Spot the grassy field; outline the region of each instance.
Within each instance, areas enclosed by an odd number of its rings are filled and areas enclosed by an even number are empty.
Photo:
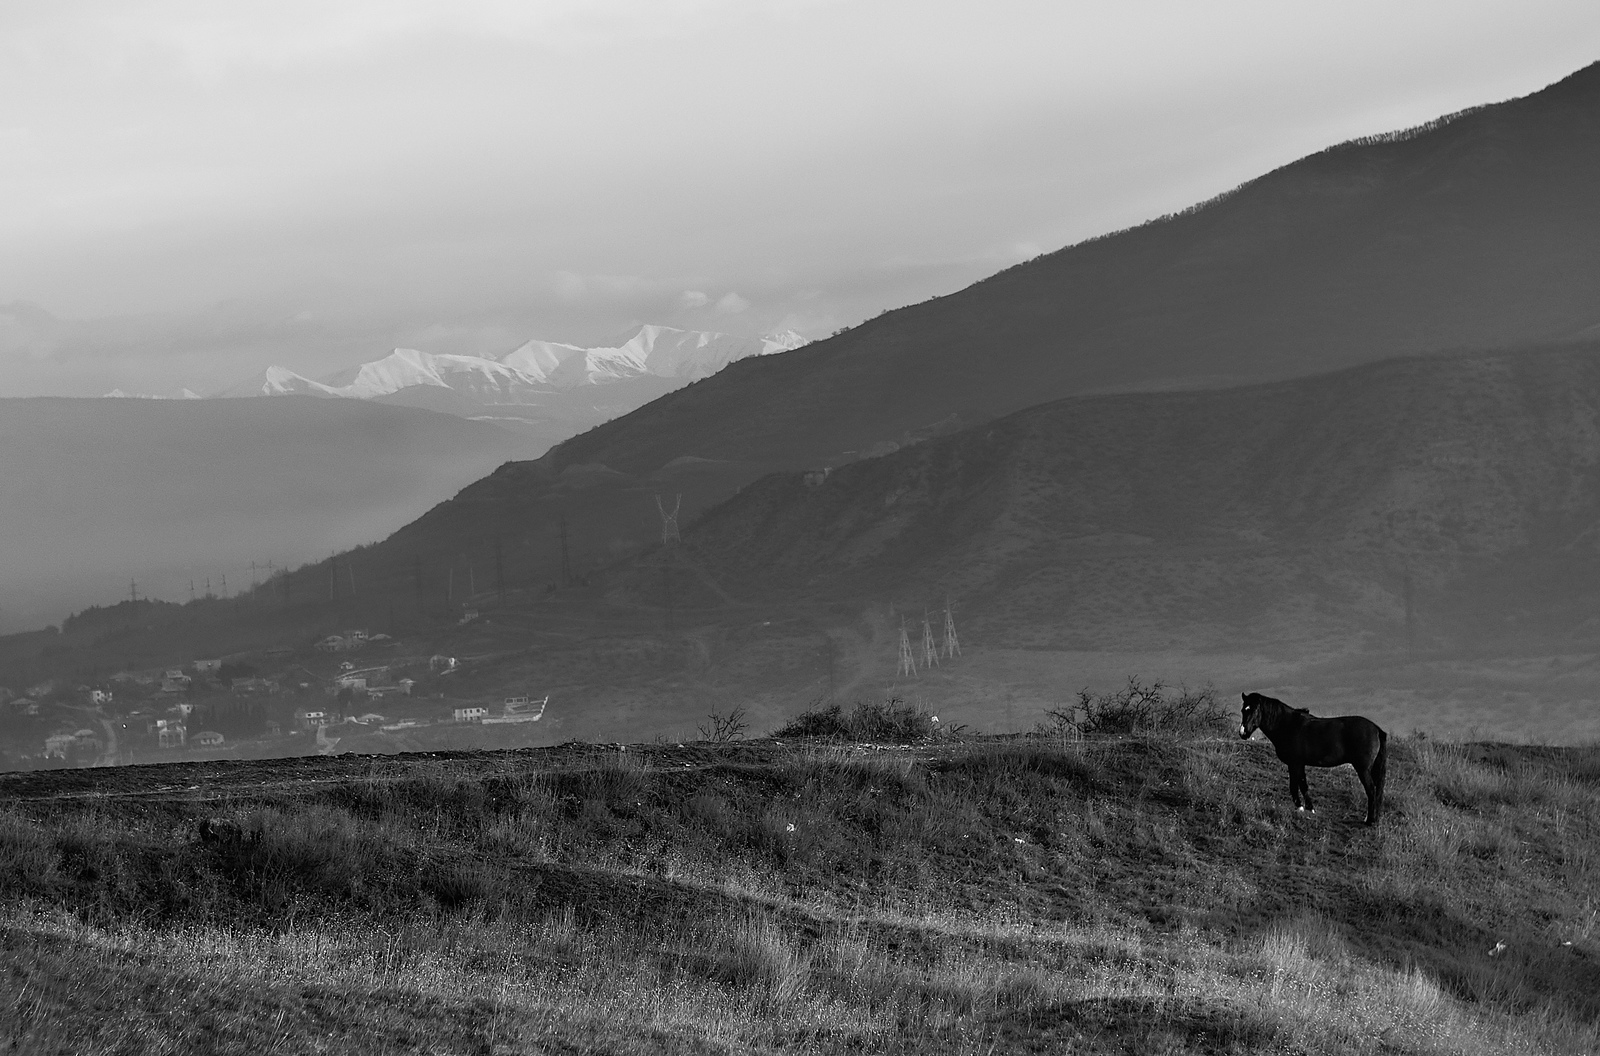
[[[498,1053],[1015,1052],[1596,1053],[1600,1046],[1600,750],[1391,739],[1388,813],[1377,828],[1360,825],[1359,788],[1348,770],[1312,773],[1320,814],[1296,815],[1271,747],[1218,732],[1177,736],[948,738],[900,748],[785,740],[177,765],[4,775],[0,793],[0,1052]]]

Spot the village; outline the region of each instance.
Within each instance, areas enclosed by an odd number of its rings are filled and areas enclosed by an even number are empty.
[[[353,629],[325,636],[306,648],[277,648],[220,657],[201,657],[170,667],[118,671],[91,684],[55,679],[18,689],[0,685],[0,769],[17,770],[116,765],[206,758],[265,758],[356,750],[392,751],[416,749],[431,730],[442,734],[472,727],[539,723],[549,700],[522,693],[484,698],[459,692],[463,662],[446,654],[405,655],[403,642],[387,634]]]

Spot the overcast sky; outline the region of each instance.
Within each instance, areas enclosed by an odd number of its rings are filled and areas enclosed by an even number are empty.
[[[1040,0],[515,0],[280,0],[255,5],[204,0],[6,0],[0,7],[0,396],[221,388],[276,362],[314,376],[406,344],[436,352],[502,353],[529,337],[596,342],[637,321],[750,332],[792,327],[813,338],[887,309],[951,291],[1021,259],[1180,208],[1331,143],[1535,90],[1600,57],[1600,5],[1591,0]]]

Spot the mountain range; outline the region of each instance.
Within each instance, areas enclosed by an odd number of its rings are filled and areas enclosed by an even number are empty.
[[[899,310],[782,355],[748,357],[560,443],[537,459],[503,465],[359,555],[364,605],[441,619],[454,563],[493,564],[513,595],[578,606],[587,627],[640,627],[646,613],[719,622],[726,656],[761,653],[748,631],[725,630],[765,605],[791,612],[797,638],[832,635],[868,608],[894,602],[931,607],[948,591],[991,648],[1096,651],[1159,647],[1197,658],[1219,649],[1319,659],[1394,649],[1568,648],[1600,623],[1592,541],[1600,521],[1600,299],[1600,63],[1529,96],[1325,149],[1183,212],[1038,257],[950,295]],[[563,346],[531,345],[492,363],[553,391],[605,391],[664,380],[620,354],[580,357]],[[817,691],[813,672],[768,647],[752,676],[798,700]],[[328,570],[317,565],[287,578],[282,596],[310,604]],[[683,544],[666,554],[656,545],[679,495]],[[596,379],[617,363],[631,373],[608,385],[560,387],[556,376]],[[357,372],[321,385],[384,387],[386,374]],[[447,386],[422,381],[368,400],[442,393]],[[506,374],[471,366],[474,382],[497,392]],[[417,357],[404,368],[446,379],[441,366]],[[995,689],[972,674],[962,693]]]
[[[615,344],[587,348],[565,343],[531,340],[498,358],[453,354],[435,354],[399,347],[384,358],[346,368],[316,381],[274,365],[255,377],[215,394],[224,397],[296,394],[363,399],[394,397],[409,389],[430,387],[449,390],[483,406],[537,405],[542,397],[577,389],[652,378],[684,384],[715,373],[735,360],[798,348],[806,341],[792,330],[755,339],[708,331],[688,331],[657,325],[643,325]]]
[[[1450,349],[1502,349],[1593,337],[1600,322],[1600,120],[1600,62],[1536,94],[1445,118],[1420,128],[1340,145],[1297,161],[1188,211],[1039,257],[950,295],[893,312],[785,355],[741,360],[712,377],[570,439],[518,474],[516,488],[494,478],[462,494],[480,514],[486,498],[603,521],[615,536],[647,538],[658,516],[652,504],[616,505],[599,488],[568,494],[569,473],[597,466],[639,480],[686,459],[699,459],[685,519],[767,472],[841,465],[967,428],[1023,408],[1071,396],[1112,391],[1211,388],[1321,373],[1367,362]]]

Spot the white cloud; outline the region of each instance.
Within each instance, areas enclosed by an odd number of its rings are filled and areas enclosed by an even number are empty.
[[[561,271],[556,273],[555,280],[555,289],[559,297],[566,301],[576,301],[584,295],[587,289],[587,284],[582,276],[568,271]]]
[[[1028,0],[989,6],[940,0],[314,0],[248,5],[202,0],[0,0],[0,302],[31,301],[89,329],[0,323],[0,351],[57,370],[126,360],[129,372],[93,388],[170,389],[180,363],[229,354],[206,327],[183,324],[222,305],[239,358],[303,356],[290,367],[315,374],[382,351],[397,335],[438,322],[480,344],[502,324],[540,338],[598,341],[631,318],[750,329],[797,311],[822,331],[963,286],[1020,259],[1180,208],[1330,143],[1537,88],[1593,59],[1600,9],[1592,0],[1527,0],[1516,9],[1482,0],[1346,0],[1287,5],[1266,0],[1145,0],[1127,5]],[[175,320],[159,341],[133,320],[164,313]],[[159,380],[134,375],[163,361],[173,365]]]

